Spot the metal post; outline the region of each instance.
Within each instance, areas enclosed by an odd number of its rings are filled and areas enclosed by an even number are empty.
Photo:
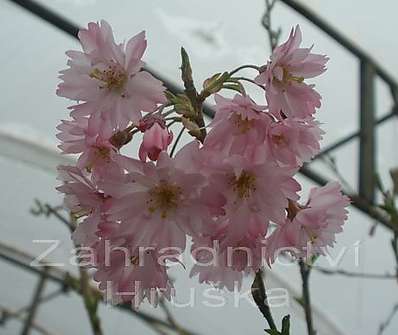
[[[375,154],[376,150],[375,143],[375,93],[374,89],[375,77],[375,73],[374,68],[371,63],[367,62],[366,60],[362,60],[360,64],[360,137],[359,160],[359,195],[371,203],[374,203],[375,197],[375,179],[376,165]]]

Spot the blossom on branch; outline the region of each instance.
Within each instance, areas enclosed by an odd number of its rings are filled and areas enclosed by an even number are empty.
[[[321,104],[321,95],[314,89],[314,85],[305,84],[305,79],[312,78],[322,74],[326,69],[325,65],[329,59],[326,56],[312,53],[312,48],[299,48],[302,41],[302,35],[299,25],[296,28],[291,30],[288,40],[283,44],[275,48],[267,64],[260,69],[260,74],[254,79],[257,83],[264,86],[266,90],[266,96],[270,112],[277,117],[290,116],[297,117],[302,119],[313,115],[316,108],[320,108]]]

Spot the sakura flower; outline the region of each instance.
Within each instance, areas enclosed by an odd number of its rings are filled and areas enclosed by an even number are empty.
[[[77,246],[92,247],[102,239],[106,239],[113,235],[118,228],[120,224],[108,220],[106,215],[98,211],[95,211],[85,218],[82,222],[78,223],[75,229],[72,234],[72,239]]]
[[[233,99],[229,99],[225,98],[220,95],[215,96],[216,103],[215,108],[216,112],[215,117],[209,125],[212,128],[205,140],[204,146],[213,150],[217,150],[227,154],[243,154],[255,151],[256,147],[264,144],[267,128],[270,122],[270,116],[264,112],[265,106],[258,105],[247,95],[242,95],[236,94]]]
[[[199,200],[200,191],[205,182],[205,178],[200,173],[188,173],[179,168],[176,159],[171,159],[165,152],[161,152],[155,166],[152,162],[144,163],[131,159],[125,161],[124,169],[128,172],[119,179],[111,182],[103,181],[103,187],[106,194],[112,196],[108,212],[110,219],[121,221],[124,236],[134,236],[137,246],[145,246],[154,244],[160,247],[177,247],[184,251],[186,239],[185,233],[193,233],[201,228],[202,221],[206,219],[206,207]]]
[[[347,217],[348,212],[346,209],[350,202],[349,198],[341,194],[341,186],[336,182],[330,182],[322,187],[313,188],[310,192],[309,199],[306,205],[302,206],[290,203],[289,210],[289,217],[269,236],[267,245],[269,249],[270,259],[272,261],[280,249],[289,249],[298,256],[303,257],[315,254],[324,254],[326,248],[334,246],[335,240],[335,235],[343,230],[343,225]]]
[[[159,261],[160,257],[159,250],[154,248],[149,249],[134,249],[128,244],[121,243],[116,240],[109,239],[97,244],[95,253],[97,261],[95,266],[97,270],[93,278],[99,283],[99,288],[105,292],[105,297],[115,303],[130,302],[133,308],[138,308],[142,301],[146,299],[156,307],[161,296],[170,299],[174,292],[173,286],[167,274],[167,265]]]
[[[304,80],[308,78],[313,78],[323,73],[326,69],[325,65],[329,59],[326,56],[312,53],[312,48],[299,48],[303,37],[299,25],[296,29],[292,29],[288,40],[283,44],[275,48],[267,64],[260,69],[260,74],[254,79],[258,84],[266,86],[266,96],[270,112],[279,118],[286,116],[291,116],[301,118],[305,118],[312,115],[321,105],[321,96],[315,90],[313,85],[306,84]]]
[[[261,268],[263,257],[262,257],[264,246],[262,237],[250,238],[242,236],[238,242],[232,243],[226,242],[225,235],[226,227],[221,227],[221,229],[216,230],[209,236],[200,237],[194,238],[191,250],[191,254],[194,259],[194,265],[189,276],[192,277],[198,275],[199,282],[210,284],[220,289],[226,288],[230,291],[241,288],[242,281],[243,277],[251,273],[253,274]]]
[[[166,99],[163,93],[165,89],[162,83],[146,71],[140,71],[145,64],[141,59],[145,51],[147,44],[144,31],[131,38],[126,44],[115,44],[112,29],[105,20],[98,23],[89,23],[88,28],[79,31],[79,38],[84,51],[67,51],[69,58],[68,62],[69,68],[60,72],[60,77],[63,82],[59,84],[57,94],[77,101],[93,102],[94,106],[91,111],[92,114],[98,113],[102,105],[107,104],[108,115],[114,126],[120,123],[125,123],[127,119],[136,123],[141,117],[141,112],[153,111],[159,103],[164,103]]]
[[[115,161],[119,149],[113,136],[121,132],[117,129],[114,129],[108,119],[104,118],[104,115],[99,114],[90,118],[77,116],[71,120],[62,120],[62,123],[56,128],[60,131],[56,137],[62,141],[59,147],[63,152],[63,154],[79,154],[77,165],[78,168],[87,170],[93,172],[93,178],[98,179],[110,169],[117,169],[119,168]]]
[[[266,232],[269,221],[280,222],[285,216],[285,209],[288,204],[288,199],[297,200],[298,196],[296,192],[300,190],[300,186],[292,177],[295,171],[289,168],[280,167],[270,159],[260,163],[247,160],[241,156],[232,156],[222,159],[216,154],[209,158],[208,157],[207,168],[202,172],[207,174],[209,181],[209,187],[212,192],[220,195],[225,199],[223,208],[226,214],[222,218],[230,227],[228,234],[233,241],[249,233],[255,236]]]
[[[304,120],[288,117],[288,118],[272,123],[269,128],[268,134],[268,138],[266,142],[271,156],[279,163],[293,167],[297,166],[301,166],[304,162],[308,162],[315,155],[319,152],[320,148],[319,142],[322,138],[323,131],[319,127],[319,123],[311,119]]]
[[[58,179],[62,181],[63,185],[57,187],[57,190],[65,194],[64,202],[66,207],[76,216],[84,216],[96,212],[102,211],[105,199],[104,194],[100,191],[92,180],[91,180],[89,175],[78,168],[73,166],[65,166],[59,165],[58,170],[59,175]]]
[[[164,119],[154,116],[150,116],[148,117],[144,117],[141,121],[138,128],[144,133],[143,140],[140,146],[139,153],[139,158],[145,162],[148,156],[149,160],[155,161],[157,160],[161,151],[166,151],[168,147],[171,143],[173,138],[172,132],[167,129]]]

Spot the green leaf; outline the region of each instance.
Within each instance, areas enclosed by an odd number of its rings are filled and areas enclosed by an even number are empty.
[[[224,84],[223,87],[224,89],[228,89],[239,92],[239,93],[244,94],[243,87],[238,83],[227,83],[229,84]]]
[[[265,332],[271,335],[282,335],[279,331],[271,329],[266,329]]]
[[[290,315],[287,315],[283,317],[282,322],[282,330],[281,335],[289,335],[290,333]]]
[[[304,306],[304,302],[302,297],[294,297],[294,300],[299,304],[302,306]]]
[[[181,49],[181,55],[182,63],[181,67],[182,75],[182,79],[184,82],[186,88],[193,82],[192,77],[192,70],[190,62],[189,57],[186,51],[182,46]]]
[[[204,99],[211,95],[212,94],[219,92],[223,87],[223,85],[229,77],[229,73],[227,72],[223,72],[225,73],[217,73],[215,74],[211,77],[205,80],[203,84],[203,91],[200,96]]]

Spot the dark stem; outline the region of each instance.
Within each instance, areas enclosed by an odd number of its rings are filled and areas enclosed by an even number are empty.
[[[307,328],[308,335],[316,335],[316,333],[313,327],[312,312],[311,302],[310,300],[309,281],[309,277],[311,269],[301,258],[299,262],[300,271],[302,280],[302,296],[303,306],[305,313]]]
[[[380,324],[379,328],[378,335],[382,335],[383,333],[390,324],[395,315],[398,311],[398,304],[397,304],[393,306],[392,310],[385,321]]]
[[[272,316],[270,308],[268,304],[265,286],[263,276],[263,271],[259,270],[256,274],[253,283],[251,287],[251,292],[254,300],[258,308],[263,315],[265,319],[266,319],[271,330],[277,330],[275,323]]]
[[[393,251],[394,256],[396,263],[396,272],[395,270],[397,281],[398,279],[398,233],[396,232],[394,232],[394,236],[392,240],[391,239],[391,244]]]
[[[250,69],[254,69],[258,71],[259,71],[260,68],[258,66],[254,65],[246,64],[248,65],[243,65],[238,67],[238,68],[235,69],[230,72],[229,71],[229,76],[232,77],[232,75],[233,75],[243,69],[250,68]]]
[[[102,335],[103,333],[101,327],[100,319],[97,314],[98,299],[93,293],[89,284],[89,277],[86,270],[79,266],[80,278],[81,291],[83,298],[84,304],[86,308],[87,314],[89,318],[90,324],[92,329],[93,335]]]
[[[97,313],[99,299],[97,295],[95,295],[90,285],[90,279],[86,269],[79,265],[80,285],[81,293],[86,311],[88,316],[93,335],[103,335],[100,318]],[[77,223],[72,214],[70,216],[70,223],[69,227],[71,234],[76,229]],[[74,247],[78,247],[76,243]]]
[[[173,155],[177,147],[177,145],[183,134],[185,127],[182,127],[174,142],[173,146],[170,153],[170,157],[173,157]]]
[[[243,77],[234,77],[233,79],[249,82],[255,85],[265,91],[266,90],[263,86],[258,84],[253,80],[249,78]]]
[[[281,29],[279,29],[275,31],[272,26],[271,17],[271,13],[274,7],[277,0],[265,0],[265,3],[266,9],[261,22],[263,26],[266,30],[268,34],[268,37],[271,51],[273,51],[277,45],[278,44],[278,40],[281,33]]]

